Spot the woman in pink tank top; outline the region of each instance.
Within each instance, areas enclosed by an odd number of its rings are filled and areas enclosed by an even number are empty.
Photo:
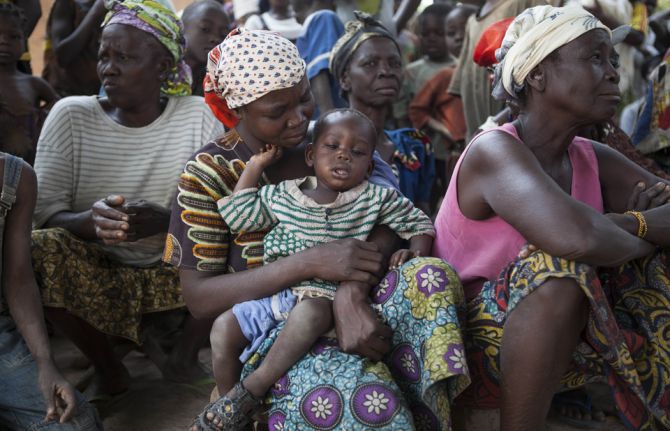
[[[473,383],[459,402],[480,408],[501,408],[501,430],[541,430],[556,391],[575,388],[591,380],[604,378],[611,385],[619,416],[629,429],[664,429],[670,426],[670,344],[667,333],[670,322],[670,258],[663,248],[669,246],[670,186],[608,147],[576,136],[581,127],[612,118],[620,101],[611,32],[584,9],[542,6],[526,10],[513,21],[499,50],[494,95],[515,100],[521,109],[518,120],[476,136],[466,149],[458,163],[436,221],[435,255],[451,263],[462,278],[468,302],[466,353]],[[534,244],[540,251],[517,257],[525,244]]]

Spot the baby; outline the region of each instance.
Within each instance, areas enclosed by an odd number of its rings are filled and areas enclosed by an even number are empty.
[[[25,37],[23,27],[24,16],[21,10],[12,3],[0,3],[0,150],[22,158],[29,164],[33,163],[43,115],[41,109],[48,110],[56,101],[58,97],[54,91],[45,81],[38,77],[22,73],[16,68],[25,46]]]
[[[364,114],[352,109],[338,109],[324,114],[314,126],[314,144],[306,148],[306,163],[314,168],[315,176],[256,188],[265,168],[280,158],[282,149],[271,145],[250,159],[231,195],[218,201],[219,211],[232,231],[259,231],[273,228],[264,238],[264,262],[269,262],[325,242],[346,238],[366,239],[375,225],[387,225],[403,239],[409,240],[409,248],[397,251],[391,258],[390,265],[395,267],[416,256],[430,254],[434,230],[429,218],[395,190],[371,184],[365,180],[373,168],[372,158],[378,136],[372,123]],[[307,353],[316,340],[333,326],[332,301],[338,284],[313,278],[269,297],[237,304],[224,315],[225,329],[218,333],[219,325],[215,325],[213,340],[225,333],[227,351],[213,352],[214,373],[219,389],[228,393],[208,409],[206,420],[223,429],[239,429],[260,405],[260,400],[273,384]],[[238,381],[241,363],[236,367],[228,365],[235,361],[245,362],[278,323],[287,319],[284,327],[259,368],[231,389],[232,383]]]

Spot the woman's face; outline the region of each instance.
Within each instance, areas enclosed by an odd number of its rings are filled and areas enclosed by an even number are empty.
[[[131,26],[120,24],[112,24],[103,29],[98,57],[97,70],[103,87],[111,104],[122,109],[129,109],[135,107],[148,98],[159,98],[161,84],[171,64],[171,59],[166,49],[151,35]]]
[[[262,145],[275,144],[284,147],[294,147],[298,145],[304,140],[314,109],[314,102],[308,79],[304,77],[299,83],[292,87],[273,91],[239,109],[240,123],[238,127],[242,127]]]
[[[373,37],[362,43],[352,56],[348,66],[343,75],[340,83],[344,91],[348,94],[350,102],[359,101],[366,105],[378,107],[387,105],[395,100],[399,92],[402,81],[402,60],[399,52],[394,42],[385,37]]]
[[[617,57],[607,31],[597,29],[588,32],[559,49],[556,58],[548,59],[543,62],[547,75],[546,94],[556,107],[571,113],[580,119],[587,120],[592,123],[608,120],[614,115],[621,98],[618,86],[619,75],[616,69]]]

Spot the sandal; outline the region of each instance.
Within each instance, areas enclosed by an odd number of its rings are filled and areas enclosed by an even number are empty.
[[[578,389],[556,394],[555,394],[552,401],[552,408],[555,413],[555,419],[567,425],[582,429],[607,429],[609,426],[605,419],[604,413],[596,410],[593,405],[591,397],[584,389]],[[578,411],[583,416],[580,418],[576,418],[565,415],[563,411],[573,409]]]
[[[262,400],[255,397],[248,392],[241,383],[237,383],[227,394],[216,401],[208,405],[198,417],[196,417],[190,429],[192,431],[241,431],[246,429],[251,422],[254,414],[261,410],[262,404]]]

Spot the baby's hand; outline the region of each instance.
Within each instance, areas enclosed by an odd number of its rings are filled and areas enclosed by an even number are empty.
[[[277,161],[281,158],[283,151],[278,145],[269,144],[262,148],[259,153],[255,154],[251,157],[249,162],[257,165],[264,169]]]
[[[407,261],[419,256],[419,253],[408,249],[400,249],[395,252],[391,257],[389,261],[389,269],[395,269],[399,267]]]

